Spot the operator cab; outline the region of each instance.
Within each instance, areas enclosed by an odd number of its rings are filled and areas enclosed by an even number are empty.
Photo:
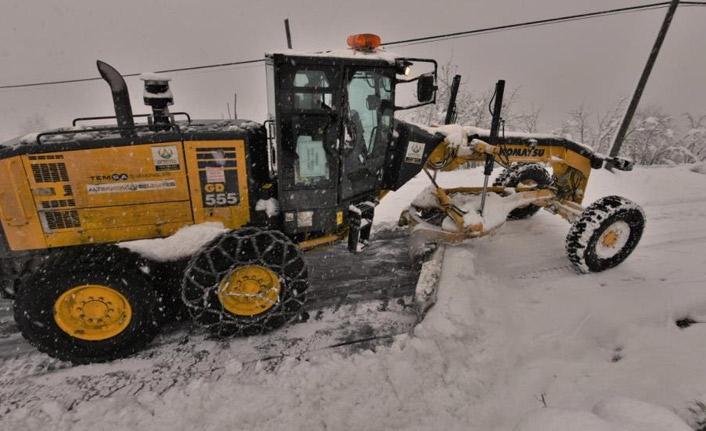
[[[432,63],[435,72],[410,79],[403,77],[413,62],[376,50],[380,38],[371,34],[349,37],[350,50],[311,55],[289,51],[266,55],[268,98],[268,127],[271,173],[276,178],[280,208],[284,215],[284,232],[292,234],[315,235],[324,232],[334,232],[345,224],[370,226],[375,201],[381,190],[381,183],[393,140],[394,114],[396,110],[434,103],[436,64],[433,60],[414,60]],[[396,84],[416,81],[418,86],[419,103],[408,107],[395,106]],[[371,219],[366,223],[359,217]],[[348,243],[358,250],[358,245]]]

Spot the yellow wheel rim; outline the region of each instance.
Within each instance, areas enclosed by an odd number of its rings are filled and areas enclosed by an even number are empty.
[[[94,341],[104,340],[116,336],[125,330],[131,321],[132,313],[130,305],[126,298],[119,292],[109,287],[100,285],[84,285],[75,287],[63,293],[57,300],[54,307],[54,318],[59,328],[73,337],[85,340]]]
[[[232,314],[240,316],[253,316],[266,312],[277,304],[281,290],[281,283],[279,277],[273,270],[260,266],[252,265],[237,268],[230,272],[221,282],[218,289],[218,298],[224,308]]]
[[[612,247],[617,241],[619,235],[618,234],[615,230],[609,230],[602,238],[602,242],[603,246],[608,247]]]

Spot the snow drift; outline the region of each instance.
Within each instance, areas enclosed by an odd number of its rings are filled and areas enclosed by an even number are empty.
[[[194,378],[161,391],[141,391],[136,395],[104,396],[68,406],[58,397],[8,413],[0,421],[0,429],[124,430],[142,427],[157,430],[203,429],[420,430],[513,430],[520,431],[581,429],[591,431],[616,430],[688,430],[685,420],[695,426],[698,418],[688,409],[696,401],[706,401],[706,305],[706,177],[685,167],[641,169],[628,173],[593,172],[586,203],[608,194],[620,194],[644,205],[649,224],[642,241],[632,256],[616,269],[597,274],[577,275],[565,258],[563,242],[569,226],[562,220],[543,211],[529,220],[507,223],[497,234],[446,249],[436,304],[411,334],[398,336],[391,345],[346,356],[331,350],[319,350],[301,357],[288,357],[273,367],[266,360],[253,365],[241,362],[236,353],[223,363],[225,371],[214,378]],[[376,218],[377,227],[390,227],[403,207],[428,183],[421,177],[383,201]],[[128,359],[111,364],[90,366],[91,373],[130,373],[132,367],[157,366],[146,359]],[[89,367],[78,367],[41,378],[58,388],[78,385]],[[459,171],[438,177],[443,186],[464,185],[480,180],[481,172]],[[20,393],[25,381],[17,378],[12,389],[4,390],[3,404],[12,401],[12,393]],[[175,358],[168,366],[177,368],[190,358]]]

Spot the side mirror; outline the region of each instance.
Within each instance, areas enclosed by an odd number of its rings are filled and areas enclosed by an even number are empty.
[[[417,98],[420,103],[427,103],[433,101],[434,99],[437,88],[434,83],[434,74],[429,73],[419,76],[417,86]]]

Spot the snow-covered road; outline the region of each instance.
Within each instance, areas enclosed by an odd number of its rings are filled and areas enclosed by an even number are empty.
[[[204,429],[274,430],[279,429],[340,430],[352,429],[549,430],[549,424],[587,423],[586,430],[682,430],[683,423],[668,412],[673,411],[694,426],[706,417],[706,408],[690,410],[698,401],[706,402],[706,175],[680,167],[644,169],[614,174],[597,170],[589,183],[587,203],[607,194],[620,194],[645,206],[648,224],[641,243],[626,263],[600,274],[577,275],[565,258],[564,239],[569,227],[562,219],[542,211],[532,219],[508,223],[494,235],[446,249],[437,303],[410,335],[398,335],[392,344],[368,350],[313,349],[272,361],[248,361],[261,345],[251,340],[210,341],[197,334],[187,341],[185,330],[169,332],[145,355],[101,365],[70,367],[36,353],[2,361],[0,429],[110,430],[143,427],[155,430]],[[428,181],[420,176],[382,202],[375,222],[383,227],[394,222],[401,210]],[[439,177],[443,185],[474,185],[480,181],[480,170],[455,172]],[[384,322],[385,310],[364,309],[365,318]],[[636,426],[636,417],[623,417],[630,409],[648,422]],[[657,409],[615,396],[632,398],[665,407]],[[162,375],[158,384],[150,385],[152,375]]]

